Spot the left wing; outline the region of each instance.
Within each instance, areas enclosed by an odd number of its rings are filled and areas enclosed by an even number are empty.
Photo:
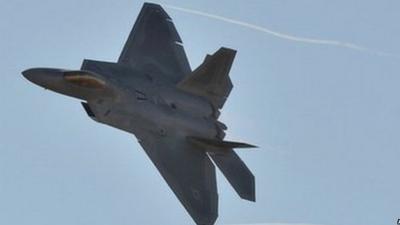
[[[144,3],[143,7],[132,30],[117,63],[140,67],[146,70],[159,70],[154,72],[160,72],[164,74],[172,81],[176,83],[182,79],[183,77],[191,72],[189,64],[182,45],[182,42],[170,17],[163,9],[160,5],[149,3]]]
[[[182,204],[197,224],[202,225],[213,225],[218,215],[218,198],[215,173],[215,168],[204,150],[182,138],[169,136],[164,136],[148,133],[144,136],[140,134],[139,142],[142,146],[149,157]]]

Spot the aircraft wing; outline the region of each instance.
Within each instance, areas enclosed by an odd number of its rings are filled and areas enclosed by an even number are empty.
[[[118,63],[141,67],[143,69],[151,70],[148,72],[156,72],[166,74],[170,80],[176,83],[182,79],[186,75],[190,73],[191,71],[179,34],[177,32],[172,20],[159,4],[145,3],[131,32],[119,58]]]
[[[218,215],[218,198],[216,182],[215,169],[214,165],[210,160],[205,151],[187,141],[184,137],[179,138],[150,134],[145,136],[141,135],[139,142],[142,146],[149,157],[182,204],[197,224],[202,225],[210,225],[214,223]]]

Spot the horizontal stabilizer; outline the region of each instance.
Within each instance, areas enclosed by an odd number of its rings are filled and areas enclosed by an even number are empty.
[[[221,154],[217,153],[209,153],[209,155],[220,170],[234,189],[242,199],[245,199],[253,202],[256,200],[255,193],[255,178],[254,176],[245,164],[235,152],[231,150],[226,153]]]
[[[254,148],[258,147],[250,144],[240,142],[236,142],[219,140],[210,139],[195,137],[189,136],[191,137],[188,137],[189,140],[204,147],[206,147],[209,152],[224,152],[228,151],[233,148]]]
[[[210,101],[216,109],[222,108],[231,91],[233,87],[232,83],[229,77],[229,74],[236,52],[235,50],[226,48],[221,48],[212,55],[207,55],[203,63],[196,69],[192,73],[185,77],[182,81],[178,83],[177,87],[184,91],[189,92],[196,95],[204,97]]]

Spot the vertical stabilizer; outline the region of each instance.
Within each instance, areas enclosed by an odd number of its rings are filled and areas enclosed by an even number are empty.
[[[221,48],[212,55],[207,55],[203,63],[195,70],[189,75],[185,77],[182,81],[178,83],[177,87],[183,90],[199,96],[202,96],[208,99],[213,105],[217,109],[222,108],[231,91],[233,87],[232,83],[229,77],[229,74],[236,52],[235,50],[226,48]]]

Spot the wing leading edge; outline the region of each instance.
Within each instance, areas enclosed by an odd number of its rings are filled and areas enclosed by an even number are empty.
[[[119,58],[118,63],[124,64],[135,67],[140,67],[146,70],[158,70],[152,72],[159,72],[165,74],[172,82],[177,83],[185,76],[191,72],[190,66],[187,59],[182,43],[181,39],[170,17],[163,9],[160,5],[149,3],[145,3],[130,34]]]

